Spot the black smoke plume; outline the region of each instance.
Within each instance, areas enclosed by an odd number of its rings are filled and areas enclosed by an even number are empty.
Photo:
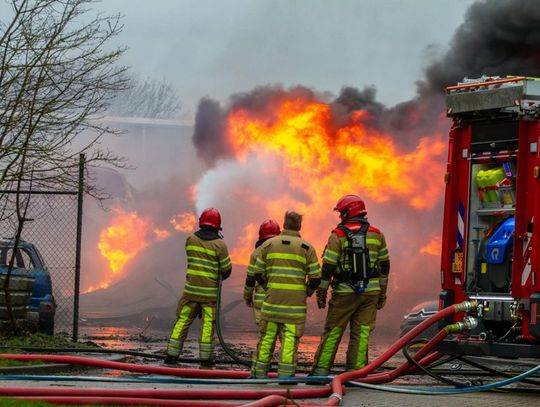
[[[528,0],[500,0],[496,1],[483,1],[473,4],[467,11],[464,23],[457,29],[451,42],[450,50],[440,59],[427,68],[425,74],[425,79],[419,83],[419,95],[435,92],[440,93],[445,87],[456,83],[465,77],[474,78],[485,75],[515,75],[538,76],[540,68],[540,2]]]

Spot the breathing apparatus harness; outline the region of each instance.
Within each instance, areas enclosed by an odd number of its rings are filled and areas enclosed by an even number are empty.
[[[339,224],[336,229],[340,231],[344,234],[347,240],[343,248],[341,256],[338,262],[338,266],[339,272],[337,280],[338,283],[346,283],[355,291],[361,293],[365,291],[369,279],[375,274],[375,269],[371,267],[369,255],[369,251],[366,240],[366,235],[370,225],[365,218],[350,219],[347,224]],[[346,225],[352,223],[351,221],[360,223],[360,227],[350,228]]]

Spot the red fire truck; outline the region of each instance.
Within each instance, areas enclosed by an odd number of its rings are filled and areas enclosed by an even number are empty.
[[[469,299],[478,301],[479,305],[472,315],[478,319],[478,326],[469,333],[447,339],[440,346],[440,350],[449,353],[511,357],[540,357],[540,199],[540,79],[526,77],[484,77],[467,80],[447,88],[447,116],[452,119],[447,166],[442,247],[440,308]],[[455,315],[456,321],[464,315]]]

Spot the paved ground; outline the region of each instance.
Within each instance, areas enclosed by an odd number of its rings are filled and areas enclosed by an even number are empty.
[[[492,407],[535,406],[540,404],[540,397],[536,394],[499,393],[493,392],[486,392],[457,395],[446,395],[442,396],[397,394],[373,390],[355,389],[349,389],[343,400],[343,406],[402,406],[406,407],[427,406],[463,407],[470,406],[479,407],[486,406]],[[3,380],[2,386],[24,387],[61,388],[98,388],[131,389],[181,389],[190,388],[209,389],[226,388],[231,389],[239,387],[222,385],[203,385],[199,386],[170,384],[130,383],[103,383],[81,382],[61,382],[45,381],[35,382]],[[242,388],[257,389],[261,388],[268,389],[279,388],[283,390],[284,386],[270,385],[243,385]],[[322,402],[326,399],[312,399],[304,401],[313,402]],[[292,388],[312,388],[312,386],[299,385]],[[248,401],[240,401],[244,403]]]

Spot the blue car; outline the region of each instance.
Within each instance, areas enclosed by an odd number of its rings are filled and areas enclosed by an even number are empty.
[[[51,278],[42,257],[37,249],[32,243],[26,242],[21,240],[16,251],[14,264],[12,275],[26,276],[34,279],[33,288],[30,303],[27,309],[27,319],[31,322],[36,323],[38,331],[46,334],[53,335],[56,309],[56,303],[53,295]],[[8,265],[13,252],[14,240],[0,240],[0,274],[6,274],[8,269]]]

